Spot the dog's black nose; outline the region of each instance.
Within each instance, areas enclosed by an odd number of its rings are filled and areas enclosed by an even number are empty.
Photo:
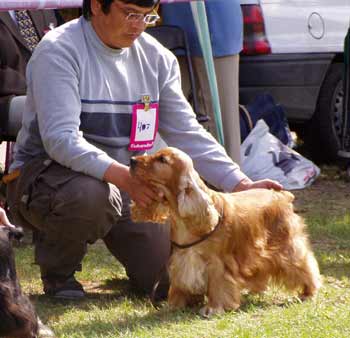
[[[130,167],[133,169],[136,167],[137,161],[135,157],[131,157],[130,162]]]

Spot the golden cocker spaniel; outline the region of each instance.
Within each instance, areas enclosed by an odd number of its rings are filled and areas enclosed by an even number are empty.
[[[154,204],[151,208],[143,209],[134,204],[131,208],[132,219],[136,221],[169,222],[171,227],[171,238],[174,248],[169,264],[170,286],[168,300],[171,307],[179,308],[196,304],[206,299],[206,303],[200,313],[206,316],[228,310],[238,309],[240,305],[240,292],[244,289],[255,293],[265,291],[269,281],[283,286],[290,290],[298,290],[302,299],[314,296],[322,285],[318,265],[310,246],[303,220],[293,210],[293,195],[286,191],[278,191],[263,189],[255,189],[232,193],[222,193],[209,189],[198,175],[189,156],[177,149],[169,147],[163,149],[152,155],[137,156],[132,158],[130,171],[133,176],[152,185],[164,193],[164,202]]]

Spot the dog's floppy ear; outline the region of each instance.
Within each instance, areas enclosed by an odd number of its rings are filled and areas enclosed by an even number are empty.
[[[191,171],[184,175],[180,179],[179,189],[180,191],[177,198],[178,206],[178,211],[181,218],[190,218],[194,225],[199,226],[203,226],[212,228],[216,226],[219,220],[219,215],[213,204],[213,203],[210,197],[200,186],[199,181],[200,179],[198,175],[195,171]]]
[[[163,203],[155,202],[146,208],[143,208],[137,205],[136,203],[132,202],[130,207],[131,213],[131,218],[133,222],[145,222],[162,223],[166,223],[169,215],[169,209],[168,205],[166,201],[162,202]]]

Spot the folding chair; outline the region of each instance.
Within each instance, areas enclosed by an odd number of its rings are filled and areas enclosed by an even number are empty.
[[[6,153],[4,173],[7,174],[12,158],[12,151],[13,145],[16,140],[17,135],[21,127],[25,100],[25,96],[18,96],[16,99],[15,104],[11,104],[9,112],[9,116],[6,117],[6,121],[3,123],[7,125],[5,133],[1,133],[0,138],[0,143],[6,142]]]
[[[2,176],[7,174],[12,161],[13,147],[19,130],[21,126],[22,121],[22,117],[24,108],[25,96],[18,96],[16,102],[16,104],[10,107],[9,116],[3,117],[3,125],[6,126],[5,131],[1,129],[0,138],[0,145],[2,142],[6,142],[5,160],[3,173],[0,173],[0,205],[4,208],[6,208],[6,187],[2,180]]]
[[[207,122],[209,119],[208,115],[199,114],[199,107],[196,86],[194,78],[193,68],[191,59],[189,46],[186,34],[182,28],[177,26],[169,25],[161,25],[147,28],[145,31],[154,37],[162,44],[167,48],[173,52],[179,51],[183,51],[184,53],[188,70],[191,92],[190,96],[188,99],[192,105],[192,107],[197,116],[197,120],[201,123]]]

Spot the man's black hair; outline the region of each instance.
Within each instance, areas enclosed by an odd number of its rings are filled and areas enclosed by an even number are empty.
[[[160,1],[161,0],[118,0],[124,3],[133,4],[142,7],[153,7],[157,5]],[[91,8],[91,0],[83,0],[83,5],[82,9],[84,18],[88,20],[90,19],[92,15]],[[109,14],[110,7],[114,0],[98,0],[101,4],[102,10],[105,14]]]

